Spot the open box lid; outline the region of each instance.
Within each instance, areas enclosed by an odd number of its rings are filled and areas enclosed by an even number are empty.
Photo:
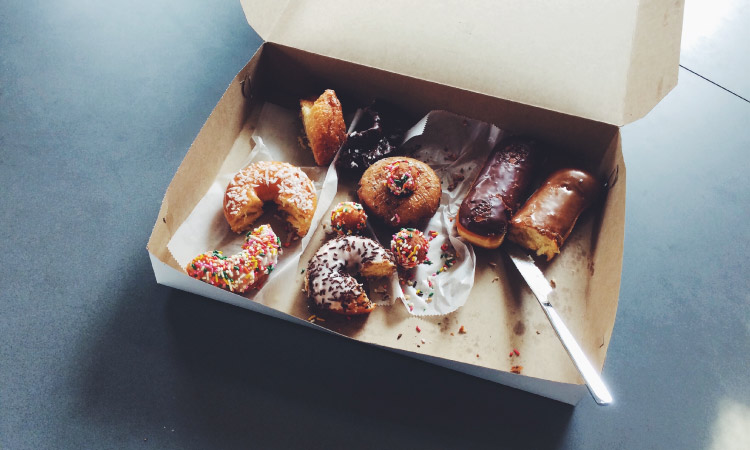
[[[359,4],[342,0],[241,0],[248,22],[264,40],[331,57],[526,104],[620,126],[644,116],[676,85],[684,0],[561,0],[555,1],[535,0],[415,1],[383,0]]]

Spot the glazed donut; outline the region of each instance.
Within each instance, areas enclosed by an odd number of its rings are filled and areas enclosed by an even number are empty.
[[[562,169],[551,174],[539,189],[534,193],[520,210],[511,219],[508,237],[514,242],[541,255],[545,255],[548,261],[560,252],[560,248],[571,232],[580,214],[600,196],[604,186],[595,177],[586,172],[576,169]]]
[[[496,248],[501,245],[507,231],[508,223],[524,198],[532,179],[534,169],[541,158],[541,145],[536,141],[530,139],[514,137],[503,141],[493,150],[458,210],[457,230],[459,235],[473,244],[487,248]]]
[[[381,220],[387,225],[393,227],[417,227],[435,214],[440,203],[440,199],[442,195],[440,181],[434,171],[425,163],[412,158],[402,157],[390,157],[378,161],[366,170],[359,183],[358,196],[368,212]]]
[[[227,187],[224,199],[224,215],[232,230],[238,233],[248,230],[263,213],[263,204],[267,201],[274,201],[282,212],[286,212],[286,219],[300,237],[307,235],[317,203],[317,196],[313,183],[300,168],[284,162],[261,161],[249,165],[236,174]]]
[[[325,166],[330,163],[346,138],[346,127],[343,117],[341,105],[333,90],[327,90],[316,100],[304,99],[300,101],[302,119],[309,145],[312,150],[316,165]]]
[[[259,289],[267,277],[273,270],[277,262],[280,251],[280,241],[269,225],[263,225],[247,234],[242,251],[234,255],[227,257],[220,251],[207,252],[196,257],[185,267],[189,276],[229,291],[237,293],[243,293],[251,289]]]
[[[368,298],[364,288],[347,270],[357,272],[365,278],[389,276],[396,268],[392,255],[374,240],[359,236],[339,236],[325,243],[314,255],[309,262],[305,278],[305,289],[310,299],[312,299],[318,308],[340,314],[349,315],[365,314],[371,312],[376,306]]]
[[[429,240],[425,238],[422,232],[413,228],[403,228],[397,233],[393,235],[390,246],[396,262],[400,266],[406,269],[413,268],[427,260],[427,253],[429,249]]]
[[[332,210],[331,217],[331,228],[339,235],[347,235],[358,234],[366,228],[367,215],[361,204],[354,202],[341,202]]]

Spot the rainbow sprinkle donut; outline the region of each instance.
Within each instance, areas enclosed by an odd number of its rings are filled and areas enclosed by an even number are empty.
[[[391,246],[391,250],[396,260],[397,264],[404,268],[409,269],[413,268],[427,260],[427,254],[429,247],[429,240],[425,238],[422,232],[414,228],[402,228],[400,231],[392,236]]]
[[[207,252],[197,256],[187,265],[186,270],[189,276],[229,291],[237,293],[243,293],[251,289],[259,289],[272,271],[277,263],[280,251],[280,241],[269,225],[262,225],[246,235],[246,239],[240,252],[231,256],[226,256],[220,251]]]
[[[357,234],[366,228],[367,215],[364,210],[361,204],[354,202],[341,202],[332,210],[331,217],[331,224],[332,228],[339,236]]]

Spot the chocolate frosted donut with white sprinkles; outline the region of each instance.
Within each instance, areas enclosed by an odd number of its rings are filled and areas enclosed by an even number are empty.
[[[365,278],[390,276],[396,267],[392,254],[374,240],[359,236],[340,236],[325,243],[309,261],[305,279],[305,289],[310,299],[314,301],[318,308],[345,315],[367,314],[376,307],[368,298],[364,288],[350,273],[358,273]]]

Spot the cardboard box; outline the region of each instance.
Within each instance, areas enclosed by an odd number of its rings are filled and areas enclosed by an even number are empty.
[[[168,241],[207,190],[242,129],[252,123],[255,107],[265,100],[295,109],[299,98],[331,88],[336,90],[349,112],[377,97],[398,105],[418,118],[432,110],[445,110],[494,124],[501,128],[542,138],[587,161],[597,174],[613,180],[603,205],[583,217],[560,255],[541,269],[558,285],[555,305],[595,367],[602,369],[616,316],[622,260],[625,210],[625,171],[619,127],[645,115],[676,84],[683,1],[549,2],[540,1],[404,2],[385,0],[357,8],[349,2],[330,0],[283,2],[241,0],[249,23],[266,40],[229,86],[192,145],[167,190],[148,247],[157,282],[367,343],[574,405],[586,389],[524,281],[499,252],[479,251],[474,287],[467,305],[446,317],[414,318],[400,305],[378,309],[362,321],[309,324],[305,319],[311,313],[301,289],[302,275],[263,305],[188,277],[167,250]],[[323,232],[318,229],[301,261],[302,267],[323,240]],[[509,373],[511,365],[524,365],[523,375]],[[508,356],[513,347],[520,350],[521,356]],[[457,333],[462,324],[468,333]]]

